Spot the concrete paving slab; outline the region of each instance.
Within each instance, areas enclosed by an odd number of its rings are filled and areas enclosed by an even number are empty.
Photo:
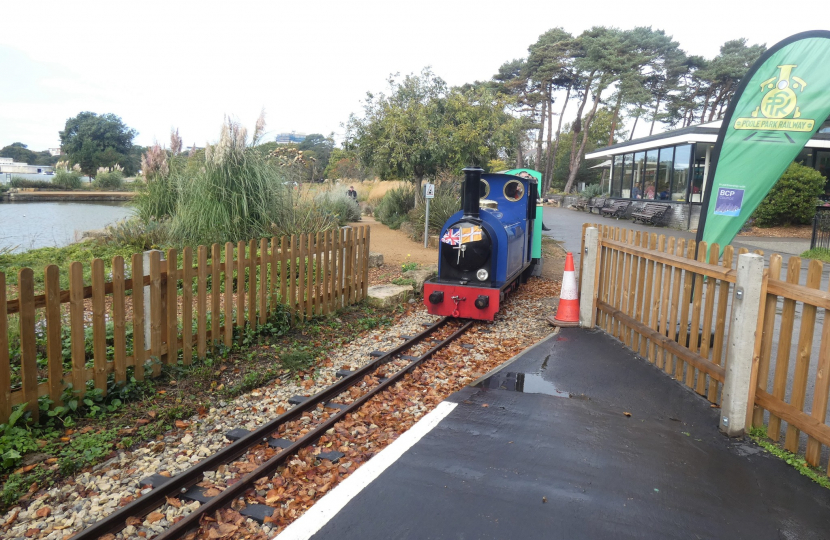
[[[467,388],[450,398],[460,404],[438,425],[344,507],[313,539],[451,538],[456,539],[586,539],[629,538],[658,539],[688,538],[825,539],[830,528],[830,493],[750,443],[725,438],[717,432],[717,413],[709,403],[623,348],[619,342],[598,331],[563,329],[559,335],[530,350],[477,388]]]

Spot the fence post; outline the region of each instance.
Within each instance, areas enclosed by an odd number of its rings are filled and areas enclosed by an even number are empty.
[[[598,229],[595,227],[588,227],[584,229],[584,249],[581,255],[580,290],[580,327],[589,328],[593,327],[594,315],[593,307],[595,302],[597,292],[596,287],[596,266],[598,254]]]
[[[149,315],[152,313],[151,308],[151,302],[150,285],[145,285],[143,290],[144,292],[144,312],[145,316],[144,321],[144,341],[145,347],[149,348],[149,344],[151,343],[151,327],[152,317]],[[150,257],[153,252],[158,252],[160,257],[160,262],[165,260],[163,252],[159,250],[148,250],[143,252],[143,270],[145,278],[150,276]]]
[[[755,340],[763,286],[764,259],[761,255],[747,253],[738,256],[736,283],[733,294],[725,377],[722,393],[722,406],[719,430],[730,437],[739,437],[744,434],[747,424],[747,411],[751,410],[754,400],[753,372],[757,370],[757,360],[754,356]]]

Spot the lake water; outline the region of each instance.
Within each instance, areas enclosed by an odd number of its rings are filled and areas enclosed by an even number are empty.
[[[124,203],[112,202],[1,202],[0,207],[0,246],[16,246],[16,252],[43,247],[62,247],[79,240],[83,231],[102,228],[134,214],[134,209]]]

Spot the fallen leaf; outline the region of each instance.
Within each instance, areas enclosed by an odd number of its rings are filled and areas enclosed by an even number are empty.
[[[156,418],[157,414],[157,412],[155,411],[149,411],[148,414],[151,418]]]
[[[115,540],[115,535],[111,533],[109,533],[107,534],[102,536],[97,540]]]
[[[624,412],[623,414],[627,417],[631,417],[633,415],[629,412]]]
[[[208,488],[204,493],[205,496],[210,497],[214,497],[220,494],[221,492],[219,489],[215,488]]]
[[[159,521],[165,517],[165,515],[159,512],[151,512],[147,517],[147,522],[151,524]]]
[[[270,489],[266,494],[265,498],[266,504],[272,505],[277,502],[280,498],[279,492],[275,489]]]
[[[17,520],[20,510],[19,508],[14,510],[10,516],[4,524],[3,527],[5,529],[9,527]]]
[[[276,411],[278,415],[281,415],[285,413],[286,411],[286,409],[284,407],[280,406],[278,406]]]
[[[188,427],[189,425],[189,423],[185,421],[180,420],[176,420],[175,422],[175,426],[180,429],[183,429]]]
[[[485,404],[487,403],[481,405],[483,406],[481,407],[485,408],[489,407],[489,404]]]
[[[15,474],[19,474],[26,473],[30,471],[36,467],[36,464],[32,464],[34,465],[30,465],[22,467],[14,471]]]
[[[125,496],[127,497],[122,497],[120,500],[120,506],[125,506],[133,501],[133,497],[131,496]]]
[[[136,420],[136,425],[139,426],[143,426],[149,424],[149,420],[145,419],[140,419]]]
[[[49,516],[51,513],[51,508],[47,506],[46,506],[39,508],[36,512],[36,516],[40,518],[44,518]]]
[[[182,504],[180,500],[177,498],[171,497],[167,497],[166,500],[168,504],[176,508],[181,508]]]
[[[128,517],[126,520],[126,524],[129,525],[133,526],[137,526],[141,525],[142,521],[140,518],[136,517]]]

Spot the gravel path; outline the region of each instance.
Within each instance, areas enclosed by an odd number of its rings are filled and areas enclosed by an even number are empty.
[[[387,350],[401,343],[400,335],[413,335],[423,330],[423,324],[438,320],[420,308],[392,327],[372,330],[358,336],[348,345],[332,352],[314,380],[275,382],[212,408],[204,416],[191,416],[184,428],[167,433],[163,438],[131,451],[122,451],[115,457],[51,489],[24,509],[16,506],[0,518],[0,528],[3,538],[66,539],[79,530],[147,492],[140,484],[140,480],[154,473],[175,475],[230,442],[223,435],[230,429],[240,427],[252,430],[290,406],[286,400],[297,394],[310,395],[336,382],[336,370],[358,367],[371,361],[370,351]],[[405,430],[443,398],[548,334],[551,329],[544,320],[544,310],[550,298],[558,295],[558,283],[534,280],[511,299],[492,325],[478,325],[491,331],[477,334],[476,348],[470,351],[453,344],[451,356],[439,364],[440,369],[457,371],[437,377],[433,367],[427,387],[440,390],[440,395],[423,390],[424,400],[418,399],[401,382],[396,389],[398,400],[405,399],[405,410],[397,413],[396,425]],[[241,519],[235,511],[219,525],[241,527],[246,529],[224,537],[237,538],[272,534],[298,516],[326,491],[315,490],[315,495],[298,498],[283,497],[273,502],[275,507],[283,509],[279,520],[261,527],[251,520]],[[166,505],[143,520],[135,519],[118,538],[151,538],[200,505],[171,498]],[[400,434],[399,428],[386,427],[387,436],[372,439],[371,451],[361,447],[360,440],[350,442],[333,436],[332,442],[348,451],[328,485],[334,485]],[[206,476],[205,481],[220,488],[246,469],[237,462],[224,469]],[[315,466],[315,457],[301,454],[288,468],[302,472],[309,466]],[[372,422],[354,432],[373,432],[380,427]],[[262,497],[276,487],[280,480],[261,487]],[[416,382],[424,373],[416,370]]]

